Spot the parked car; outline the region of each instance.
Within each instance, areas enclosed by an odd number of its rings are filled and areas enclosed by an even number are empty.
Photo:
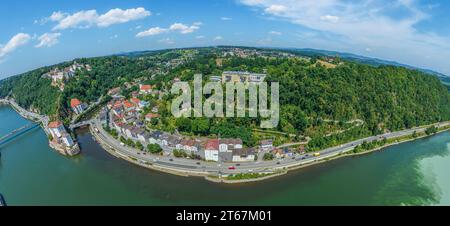
[[[230,170],[235,170],[237,168],[233,166],[231,166],[227,168]]]

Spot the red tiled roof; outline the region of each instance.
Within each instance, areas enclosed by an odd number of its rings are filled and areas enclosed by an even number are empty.
[[[160,116],[159,114],[148,113],[145,117],[151,119],[152,118],[156,118]]]
[[[80,105],[81,104],[80,100],[79,100],[76,98],[72,99],[71,100],[71,106],[72,108]]]
[[[125,107],[126,108],[130,108],[134,107],[134,104],[131,103],[127,100],[126,99],[123,103],[123,104]]]
[[[209,140],[208,140],[205,146],[205,149],[208,150],[218,150],[219,148],[219,140],[217,139],[211,139]]]
[[[62,122],[58,121],[52,121],[54,122],[50,122],[48,126],[50,128],[57,128],[61,126],[62,124]]]
[[[140,103],[140,99],[136,98],[131,98],[131,102],[136,103],[134,104],[139,104]]]
[[[153,87],[150,85],[141,85],[140,90],[143,91],[147,91],[152,89]]]

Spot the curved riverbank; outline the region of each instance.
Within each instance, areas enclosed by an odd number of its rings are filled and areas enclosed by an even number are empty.
[[[450,132],[441,133],[433,136],[389,147],[382,151],[355,157],[342,158],[308,167],[301,170],[293,170],[283,176],[275,177],[255,183],[246,183],[230,184],[210,182],[200,177],[181,177],[144,168],[115,157],[107,152],[94,141],[88,129],[78,129],[76,132],[83,154],[73,158],[69,158],[53,153],[48,145],[45,133],[41,130],[34,130],[1,147],[2,157],[0,161],[0,191],[5,197],[9,206],[24,205],[55,206],[90,205],[124,205],[128,206],[143,205],[171,206],[196,205],[228,205],[232,206],[247,205],[322,205],[395,205],[450,205],[446,196],[450,187],[446,185],[446,176],[450,166]],[[4,134],[13,129],[28,122],[9,107],[0,107],[0,134]],[[428,176],[436,177],[436,183],[430,183]],[[430,165],[437,168],[429,172]],[[427,170],[422,177],[423,166]],[[436,165],[436,160],[442,163]]]
[[[11,107],[14,110],[21,116],[24,118],[34,122],[38,123],[43,130],[46,134],[48,136],[52,135],[51,134],[48,127],[49,121],[50,121],[48,116],[44,115],[36,114],[38,113],[31,112],[23,108],[16,103],[14,99],[0,99],[0,104],[7,105]],[[81,150],[80,149],[77,143],[71,148],[65,148],[64,146],[52,143],[53,142],[49,141],[49,147],[56,151],[62,155],[67,156],[74,156],[79,154]]]
[[[348,153],[355,148],[354,144],[350,145],[347,144],[349,147],[340,151],[329,153],[323,156],[315,157],[312,159],[303,161],[284,164],[278,163],[268,172],[260,172],[258,176],[251,176],[255,174],[258,174],[256,170],[263,170],[255,164],[255,168],[248,173],[226,173],[212,174],[205,171],[200,173],[198,170],[191,170],[190,168],[178,169],[174,167],[167,167],[159,166],[148,161],[140,159],[138,156],[132,157],[127,154],[120,151],[121,147],[115,148],[100,136],[91,127],[90,131],[96,138],[106,151],[115,156],[140,166],[155,170],[180,176],[187,176],[204,177],[206,180],[218,183],[238,184],[245,183],[249,183],[261,181],[284,175],[290,171],[326,162],[348,156],[365,154],[384,149],[384,148],[406,142],[422,138],[427,136],[421,136],[411,139],[405,139],[366,151],[362,153]],[[417,128],[396,132],[403,135],[389,139],[400,139],[410,135],[407,133],[423,132],[427,126],[422,126]],[[449,122],[432,124],[432,126],[445,127],[441,132],[445,131],[450,129]],[[244,174],[243,179],[227,179],[228,176],[232,176],[237,174]],[[110,136],[107,134],[103,134],[103,136]],[[245,174],[250,175],[246,178]],[[220,172],[220,168],[216,169]]]

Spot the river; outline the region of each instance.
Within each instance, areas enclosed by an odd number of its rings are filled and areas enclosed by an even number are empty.
[[[0,191],[4,196],[8,205],[450,205],[450,178],[447,174],[450,170],[450,133],[446,132],[435,136],[387,148],[382,151],[362,156],[343,158],[292,172],[287,175],[255,183],[239,185],[216,184],[200,178],[175,176],[142,168],[111,156],[98,145],[86,129],[76,131],[82,150],[82,155],[73,158],[62,156],[48,147],[47,137],[40,127],[35,129],[0,147],[1,154],[0,165]],[[0,137],[12,130],[28,123],[9,107],[0,105]]]

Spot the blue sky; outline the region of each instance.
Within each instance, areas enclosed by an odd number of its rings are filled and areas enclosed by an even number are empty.
[[[18,74],[35,68],[81,57],[102,56],[121,52],[195,46],[229,45],[313,48],[348,52],[395,61],[438,71],[450,75],[450,66],[447,62],[450,57],[450,2],[442,0],[257,0],[131,0],[124,1],[114,0],[96,0],[60,1],[42,0],[38,1],[4,0],[0,10],[0,78]]]

